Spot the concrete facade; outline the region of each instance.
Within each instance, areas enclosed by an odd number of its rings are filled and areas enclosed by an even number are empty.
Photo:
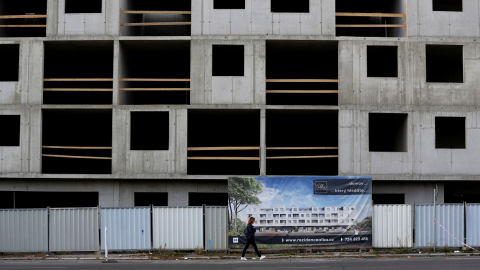
[[[227,175],[192,175],[187,172],[188,122],[188,109],[217,109],[260,110],[260,175],[266,175],[266,110],[338,110],[338,175],[373,175],[375,192],[385,192],[392,188],[393,192],[406,193],[405,203],[427,203],[435,181],[480,180],[480,167],[477,163],[480,157],[480,0],[463,0],[463,12],[432,11],[432,0],[407,0],[400,4],[399,13],[404,12],[406,3],[407,28],[398,30],[399,37],[354,37],[336,36],[335,0],[310,0],[310,13],[273,13],[270,9],[270,0],[245,0],[245,10],[213,10],[213,0],[191,0],[191,36],[128,36],[129,30],[120,29],[120,10],[129,9],[129,0],[103,0],[102,13],[64,14],[66,0],[47,0],[46,37],[0,37],[0,44],[20,44],[18,82],[0,82],[0,115],[21,115],[20,147],[0,147],[0,191],[99,191],[101,206],[133,206],[133,192],[156,191],[169,191],[169,206],[188,205],[188,192],[227,192]],[[290,41],[330,41],[338,44],[338,105],[267,105],[266,83],[267,55],[266,44],[267,40]],[[112,174],[42,174],[42,109],[105,109],[112,110]],[[111,105],[48,105],[43,103],[44,55],[44,42],[80,42],[98,40],[114,42],[113,81],[113,96]],[[121,105],[119,85],[126,63],[122,60],[120,42],[134,40],[159,42],[177,40],[190,41],[190,105]],[[131,111],[169,111],[169,151],[130,151],[130,115]],[[369,152],[369,113],[408,113],[407,152]],[[426,44],[451,45],[463,45],[464,83],[426,83]],[[435,149],[435,120],[436,116],[458,116],[466,118],[466,149]],[[245,45],[244,76],[212,76],[212,45]],[[398,46],[398,76],[394,78],[366,77],[367,46]],[[380,180],[404,180],[391,186]],[[310,63],[307,58],[305,64],[313,67],[322,63]]]

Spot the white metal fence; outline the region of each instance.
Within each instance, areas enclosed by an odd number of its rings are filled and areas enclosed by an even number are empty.
[[[125,208],[101,208],[101,249],[105,251],[105,226],[108,230],[108,250],[149,250],[151,247],[151,222],[150,207],[127,207]]]
[[[390,248],[413,247],[413,214],[411,205],[374,205],[373,210],[373,226],[372,230],[373,236],[373,247],[380,248]]]
[[[205,210],[205,250],[224,250],[228,249],[228,236],[227,219],[228,211],[227,207],[206,207]]]
[[[15,210],[11,210],[0,210],[0,252],[48,252],[48,209],[27,209]]]
[[[467,244],[471,246],[478,247],[480,246],[480,204],[466,204],[466,244]]]

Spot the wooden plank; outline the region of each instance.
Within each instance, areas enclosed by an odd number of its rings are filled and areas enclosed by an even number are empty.
[[[113,89],[99,88],[60,88],[44,88],[44,91],[65,91],[70,92],[68,91],[77,92],[113,92]]]
[[[97,150],[104,149],[108,150],[113,148],[111,147],[86,147],[68,146],[42,146],[42,148],[55,149],[93,149]]]
[[[46,27],[46,25],[0,25],[0,27],[6,28],[10,27],[13,28],[17,28],[26,27],[24,28],[31,27]]]
[[[148,78],[121,78],[120,81],[140,81],[151,82],[149,81],[156,82],[189,82],[192,80],[188,79],[166,79]]]
[[[303,94],[322,94],[335,93],[339,93],[339,90],[266,90],[266,93],[284,93]]]
[[[335,150],[340,149],[337,147],[266,147],[266,150]]]
[[[127,10],[125,11],[121,11],[122,14],[192,14],[192,12],[190,11],[141,11]]]
[[[73,81],[71,82],[78,81],[98,81],[113,82],[113,78],[109,79],[111,78],[46,78],[48,79],[44,79],[44,81],[51,82],[66,82]]]
[[[187,150],[190,151],[201,151],[218,150],[260,150],[260,147],[188,147]]]
[[[49,157],[67,158],[71,158],[86,159],[95,159],[106,160],[110,160],[113,158],[109,157],[101,157],[83,156],[78,156],[62,155],[58,155],[42,154],[42,156]]]
[[[119,88],[120,91],[190,91],[190,88]]]
[[[153,23],[122,23],[121,26],[167,26],[184,25],[191,25],[191,22],[155,22]]]
[[[341,24],[343,25],[336,25],[336,27],[364,27],[368,28],[383,27],[406,27],[406,25],[394,24],[383,24],[385,25],[380,24],[376,24],[360,25],[345,25]]]
[[[186,159],[191,160],[253,160],[258,161],[261,159],[258,157],[189,157]]]
[[[286,156],[270,157],[266,157],[266,159],[302,159],[319,158],[338,158],[338,155],[324,155],[322,156]]]
[[[30,18],[47,18],[47,15],[0,15],[0,19],[20,19],[25,18],[23,19]]]
[[[341,12],[336,12],[335,15],[338,16],[358,17],[406,17],[406,14],[390,13],[359,13]]]
[[[340,81],[337,79],[266,79],[267,84],[269,82],[320,82],[333,83],[337,83]]]

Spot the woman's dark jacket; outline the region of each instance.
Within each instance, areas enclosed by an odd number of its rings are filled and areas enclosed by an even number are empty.
[[[248,224],[247,227],[247,231],[249,234],[250,235],[246,238],[256,239],[255,238],[256,227],[255,229],[252,224]]]

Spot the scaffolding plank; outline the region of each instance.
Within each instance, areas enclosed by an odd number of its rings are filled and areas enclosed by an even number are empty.
[[[302,159],[319,158],[338,158],[338,155],[323,155],[321,156],[284,156],[270,157],[266,157],[266,159]]]
[[[406,27],[406,25],[398,24],[383,24],[385,25],[379,24],[361,24],[357,25],[355,24],[351,25],[343,24],[338,25],[337,23],[336,27],[364,27],[368,28],[383,27]]]
[[[86,147],[68,146],[42,146],[42,148],[55,149],[91,149],[98,150],[102,149],[109,150],[113,148],[111,147]]]
[[[190,88],[119,88],[120,91],[190,91]]]
[[[10,27],[15,28],[26,27],[24,28],[31,27],[46,27],[46,25],[0,25],[0,27],[4,27],[6,28]]]
[[[109,157],[100,157],[84,156],[80,156],[62,155],[58,155],[42,154],[42,156],[49,157],[66,158],[70,158],[87,159],[95,159],[106,160],[110,160],[113,158]]]
[[[406,14],[390,13],[360,13],[342,12],[336,12],[335,15],[338,16],[358,17],[406,17]]]
[[[73,81],[71,82],[78,81],[106,81],[110,82],[111,80],[113,83],[113,78],[46,78],[48,79],[44,79],[44,81],[51,82],[66,82]]]
[[[335,150],[340,149],[337,147],[266,147],[266,150]]]
[[[267,84],[269,82],[322,82],[333,83],[337,83],[340,81],[337,79],[266,79]]]
[[[303,94],[322,94],[335,93],[339,93],[339,90],[266,90],[266,93],[284,93]]]
[[[83,92],[112,92],[113,90],[114,89],[100,88],[44,88],[44,91],[62,91]]]
[[[192,14],[192,12],[190,11],[144,11],[128,10],[124,10],[126,11],[121,11],[122,14]]]
[[[184,25],[191,25],[191,22],[154,22],[152,23],[122,23],[121,26],[167,26]]]
[[[260,150],[260,147],[188,147],[187,150],[190,151],[201,151],[218,150]]]
[[[47,15],[0,15],[0,19],[20,19],[25,18],[23,19],[32,18],[47,18]]]
[[[258,157],[189,157],[186,159],[191,160],[253,160],[258,161],[261,159]]]
[[[134,81],[157,82],[189,82],[192,80],[188,79],[166,79],[148,78],[121,78],[120,81]]]

